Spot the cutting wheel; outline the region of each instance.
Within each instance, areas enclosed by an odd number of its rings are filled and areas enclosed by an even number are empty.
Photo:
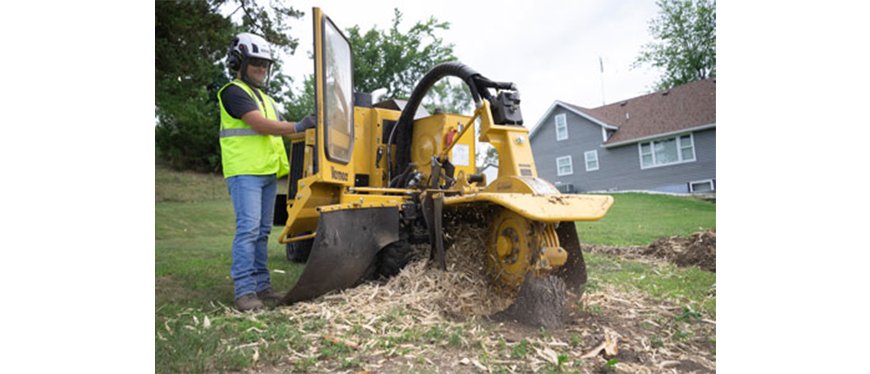
[[[495,284],[514,290],[518,288],[534,262],[536,253],[540,249],[542,240],[536,225],[532,222],[507,209],[500,208],[495,211],[491,222],[487,247],[487,267],[490,275]]]

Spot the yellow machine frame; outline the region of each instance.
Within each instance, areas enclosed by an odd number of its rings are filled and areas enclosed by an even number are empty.
[[[421,183],[415,188],[390,188],[390,172],[388,165],[396,162],[396,145],[387,145],[385,127],[400,120],[403,112],[379,107],[362,107],[342,102],[351,112],[353,138],[327,127],[326,95],[346,94],[332,82],[332,91],[327,92],[324,38],[325,27],[333,24],[318,8],[314,8],[315,62],[315,82],[317,127],[290,137],[291,146],[305,148],[303,153],[295,153],[289,162],[302,164],[302,173],[294,182],[296,194],[287,196],[286,207],[288,218],[278,240],[284,244],[315,238],[321,214],[339,211],[378,208],[394,208],[400,212],[424,198],[448,206],[482,203],[499,206],[535,224],[541,246],[533,271],[546,271],[566,264],[566,253],[561,249],[555,227],[559,222],[592,221],[602,218],[613,203],[613,197],[604,195],[562,195],[551,183],[539,178],[528,137],[530,131],[524,126],[495,124],[492,105],[488,98],[481,98],[472,116],[452,114],[437,114],[413,120],[410,157]],[[477,140],[490,143],[497,151],[499,162],[498,177],[493,181],[486,181],[476,174],[475,156]],[[328,143],[341,142],[340,146],[351,148],[349,161],[345,163],[327,157]],[[450,177],[433,172],[432,167],[436,162],[452,165],[455,173]],[[502,240],[496,243],[495,252],[502,254],[513,252],[514,245]],[[480,137],[475,140],[473,129],[478,118],[480,123]],[[517,230],[523,225],[508,224],[509,228]],[[342,36],[340,31],[333,30],[333,37]],[[348,113],[333,110],[333,114]],[[509,283],[516,282],[516,274]]]

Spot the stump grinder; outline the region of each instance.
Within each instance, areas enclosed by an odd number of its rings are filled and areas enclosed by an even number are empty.
[[[432,262],[443,270],[451,239],[445,235],[449,225],[462,224],[464,219],[487,224],[486,269],[494,285],[516,291],[531,279],[554,276],[562,280],[569,295],[579,299],[588,278],[574,221],[593,221],[604,217],[614,199],[605,195],[560,194],[553,184],[539,178],[519,106],[519,92],[513,83],[492,81],[461,63],[449,62],[435,66],[418,83],[407,101],[389,100],[372,104],[370,95],[353,92],[352,48],[341,30],[318,8],[314,8],[316,127],[291,137],[289,189],[276,201],[276,224],[285,226],[278,240],[294,252],[308,252],[306,266],[294,287],[285,296],[282,305],[310,299],[331,291],[352,287],[369,278],[396,275],[411,258],[411,244],[430,243]],[[422,116],[421,102],[427,92],[440,78],[457,77],[468,86],[476,108],[472,116],[444,113]],[[498,152],[498,176],[491,182],[476,171],[475,121],[479,121],[479,141],[488,142]]]

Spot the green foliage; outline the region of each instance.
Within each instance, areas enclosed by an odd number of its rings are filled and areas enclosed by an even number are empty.
[[[347,35],[353,49],[354,89],[359,92],[371,92],[380,88],[386,88],[386,97],[405,97],[409,95],[415,84],[430,68],[439,63],[454,60],[452,44],[446,43],[436,33],[449,29],[449,22],[439,22],[434,16],[423,22],[417,22],[408,30],[401,30],[402,13],[395,8],[392,26],[387,31],[373,28],[363,33],[357,25],[347,29]]]
[[[394,9],[394,18],[389,29],[381,30],[374,27],[364,32],[357,25],[346,30],[353,50],[354,84],[356,91],[370,93],[379,89],[386,89],[385,98],[408,98],[417,82],[432,68],[439,63],[456,60],[453,54],[453,44],[445,42],[437,33],[449,29],[449,22],[441,22],[432,17],[425,21],[419,21],[407,30],[401,30],[402,14],[398,9]],[[431,113],[438,111],[452,113],[471,114],[473,106],[470,92],[465,84],[457,79],[448,77],[437,82],[429,91],[423,101],[423,106]]]
[[[526,339],[522,339],[519,344],[514,347],[511,353],[511,358],[524,358],[528,353],[529,347],[529,343]]]
[[[305,75],[301,90],[299,89],[288,89],[287,94],[287,99],[282,102],[285,111],[284,116],[284,120],[294,121],[298,121],[306,116],[314,113],[315,109],[314,74]]]
[[[219,111],[216,95],[218,89],[230,80],[224,61],[230,40],[237,32],[248,31],[262,35],[276,47],[292,54],[299,41],[288,34],[287,17],[299,18],[302,13],[279,3],[271,3],[268,9],[250,0],[214,0],[210,1],[159,1],[155,3],[155,115],[156,119],[155,140],[159,159],[175,168],[214,172],[220,169],[220,151],[218,139]],[[272,92],[278,92],[289,83],[287,78],[278,73],[271,81]],[[223,7],[234,8],[233,13],[242,12],[241,24],[234,24],[231,17],[220,14]]]
[[[686,322],[699,321],[701,318],[701,314],[693,309],[689,306],[684,306],[680,314],[675,317],[675,320],[680,321]]]
[[[690,331],[686,331],[678,329],[678,330],[674,332],[672,336],[675,340],[680,341],[684,341],[688,339],[692,334]]]
[[[425,73],[439,63],[457,59],[452,53],[453,45],[444,42],[438,33],[449,28],[449,23],[439,21],[432,16],[424,22],[417,21],[408,31],[400,28],[402,21],[402,13],[396,8],[390,29],[382,30],[374,27],[364,32],[358,25],[345,29],[348,40],[352,47],[355,91],[370,93],[379,89],[386,89],[385,98],[408,98],[414,86]],[[464,83],[454,78],[445,78],[435,84],[424,99],[423,105],[431,114],[437,110],[452,113],[471,114],[473,107],[470,92]],[[284,103],[287,119],[296,120],[312,113],[315,104],[313,75],[306,75],[301,89],[287,91],[287,99]]]
[[[463,343],[461,335],[461,331],[457,329],[454,329],[451,333],[448,339],[448,344],[453,347],[457,348],[463,345],[462,343]]]
[[[604,218],[595,222],[577,222],[578,232],[582,243],[620,246],[647,245],[659,238],[676,235],[688,235],[701,230],[716,228],[716,204],[688,197],[634,193],[613,193],[614,203]]]
[[[570,344],[572,348],[576,348],[580,346],[582,344],[583,340],[581,336],[576,334],[572,334],[570,338]]]
[[[716,0],[660,0],[656,3],[660,9],[658,16],[650,22],[649,31],[657,40],[644,46],[633,67],[649,64],[654,67],[664,69],[664,74],[656,84],[655,89],[662,90],[690,82],[716,76]]]
[[[484,165],[491,164],[496,166],[500,164],[499,163],[497,150],[491,146],[486,149],[484,157],[481,165],[486,166]]]
[[[438,112],[459,114],[472,115],[474,111],[474,103],[467,85],[459,79],[454,77],[447,77],[432,86],[430,90],[424,98],[422,105],[427,111],[434,114]]]
[[[659,348],[664,346],[664,342],[662,338],[660,336],[654,335],[650,338],[650,343],[651,347],[655,348]]]

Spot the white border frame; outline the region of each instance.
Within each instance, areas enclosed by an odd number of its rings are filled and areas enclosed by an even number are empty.
[[[592,151],[588,151],[584,152],[584,159],[585,167],[587,172],[599,170],[600,166],[600,160],[598,156],[597,150],[590,150]],[[589,154],[593,154],[595,155],[596,167],[592,169],[589,168]]]
[[[694,135],[690,132],[688,133],[682,133],[671,136],[652,139],[642,142],[637,142],[638,157],[641,170],[651,169],[656,168],[695,162],[697,161],[697,156],[695,150]],[[652,143],[659,141],[665,141],[671,139],[675,139],[677,148],[677,155],[680,160],[676,162],[658,165],[656,165],[655,151]],[[689,135],[692,146],[692,150],[693,160],[682,160],[681,144],[679,138],[686,135]],[[649,144],[653,160],[653,165],[645,167],[643,163],[642,150],[642,144]]]
[[[566,113],[559,113],[561,114],[557,114],[553,117],[554,121],[556,133],[556,141],[559,141],[566,140],[569,138],[567,122],[567,117]],[[559,133],[559,123],[558,118],[560,118],[560,116],[563,119],[564,129],[565,134],[564,138],[560,138]]]
[[[565,155],[567,156],[556,157],[555,162],[556,160],[556,166],[557,176],[560,176],[573,175],[573,157],[570,155]],[[571,171],[567,173],[561,173],[560,168],[559,161],[564,159],[568,159],[568,167],[570,167]]]
[[[709,183],[709,184],[711,188],[711,192],[715,192],[716,188],[714,179],[707,179],[703,180],[693,181],[688,182],[689,190],[690,193],[694,193],[694,191],[692,185],[694,184]]]

